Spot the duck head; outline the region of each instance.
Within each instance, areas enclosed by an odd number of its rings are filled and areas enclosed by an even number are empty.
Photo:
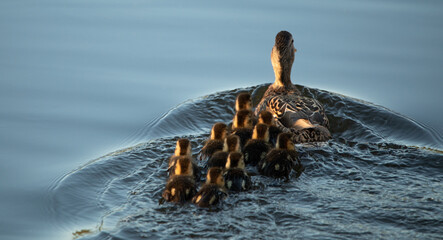
[[[223,151],[228,152],[240,152],[240,139],[237,135],[231,134],[226,138],[224,142]]]
[[[235,107],[236,112],[240,111],[241,110],[250,110],[252,109],[252,105],[251,96],[249,93],[244,92],[237,95]]]
[[[263,140],[267,142],[269,141],[269,134],[268,127],[267,125],[262,123],[258,123],[254,128],[253,132],[252,139],[259,139]]]
[[[253,125],[252,120],[252,112],[249,110],[241,110],[237,112],[236,113],[233,120],[233,129],[238,128],[247,128],[252,129]]]
[[[295,146],[292,140],[292,135],[289,133],[280,133],[277,138],[276,148],[278,149],[295,150]]]
[[[230,153],[229,153],[225,167],[226,169],[233,168],[239,168],[244,169],[245,167],[244,159],[242,154],[238,152],[232,152]]]
[[[211,133],[211,139],[214,140],[222,140],[226,138],[227,132],[227,125],[223,123],[219,122],[220,123],[215,123],[212,128]]]
[[[267,125],[269,126],[273,126],[275,125],[274,118],[271,112],[267,111],[268,110],[264,110],[259,113],[259,118],[258,123],[262,123]]]
[[[191,157],[192,156],[191,149],[191,144],[189,140],[184,138],[180,139],[178,139],[176,143],[175,154],[175,156],[187,156]]]
[[[221,187],[224,187],[225,183],[223,176],[223,172],[222,168],[218,167],[213,167],[208,170],[208,171],[206,179],[206,183],[211,184],[216,184]]]
[[[275,75],[275,80],[274,85],[278,86],[282,86],[286,87],[292,84],[290,79],[291,69],[294,61],[295,55],[296,50],[294,46],[294,41],[292,36],[289,32],[285,31],[281,31],[276,35],[274,47],[272,49],[271,56],[271,60],[273,67]]]
[[[176,160],[174,172],[176,174],[174,175],[179,175],[192,176],[193,174],[193,169],[191,159],[187,156],[181,156]]]

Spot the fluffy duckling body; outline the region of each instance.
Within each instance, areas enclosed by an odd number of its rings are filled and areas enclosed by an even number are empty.
[[[215,167],[219,167],[224,168],[226,164],[227,159],[230,152],[241,152],[240,143],[240,138],[236,135],[230,135],[225,139],[224,144],[223,151],[219,151],[213,154],[211,158],[208,160],[207,165],[208,168]]]
[[[276,147],[269,152],[266,156],[258,165],[258,171],[263,175],[272,177],[277,178],[284,178],[289,179],[289,175],[293,168],[296,172],[297,178],[301,173],[303,171],[303,167],[298,157],[298,153],[296,152],[294,144],[292,141],[291,134],[287,133],[282,133],[278,135]]]
[[[228,159],[225,167],[226,169],[223,175],[225,181],[225,185],[228,190],[233,191],[245,191],[251,188],[251,180],[249,176],[244,169],[245,167],[244,159],[242,154],[238,152],[231,152],[228,157]]]
[[[200,167],[197,165],[192,157],[191,146],[190,140],[183,138],[177,140],[174,154],[170,157],[168,167],[169,176],[171,176],[175,175],[176,170],[175,172],[176,164],[177,160],[182,157],[186,157],[190,159],[192,165],[193,171],[194,176],[196,181],[199,181],[201,176]]]
[[[241,148],[242,150],[248,140],[251,139],[252,135],[253,124],[252,119],[252,112],[249,110],[241,110],[235,113],[237,114],[234,116],[233,125],[232,127],[233,131],[232,133],[240,137],[240,142]]]
[[[275,121],[273,116],[272,113],[266,110],[264,110],[260,112],[259,115],[258,123],[262,123],[267,125],[268,126],[269,136],[269,143],[273,146],[275,147],[277,139],[278,133],[279,135],[282,131],[275,125]]]
[[[292,83],[290,78],[292,66],[294,61],[295,55],[294,41],[292,35],[286,31],[282,31],[277,34],[271,56],[271,61],[274,69],[275,77],[275,82],[269,86],[257,107],[255,112],[257,116],[262,110],[268,110],[277,118],[276,125],[284,130],[284,132],[289,132],[293,133],[293,140],[296,142],[305,142],[326,141],[332,137],[328,129],[329,122],[322,105],[317,100],[302,96],[298,90]]]
[[[192,202],[200,207],[210,207],[218,204],[227,197],[227,193],[225,187],[225,182],[222,174],[223,172],[222,168],[214,167],[208,170],[206,182],[200,189],[197,194],[193,197]]]
[[[243,150],[245,163],[254,166],[258,164],[262,160],[263,160],[271,148],[269,142],[269,132],[267,124],[258,123],[254,128],[252,139],[248,140]]]
[[[196,184],[194,178],[192,162],[188,156],[179,156],[176,160],[175,164],[174,173],[169,179],[167,183],[164,191],[162,195],[163,199],[169,202],[183,203],[191,200],[196,193]]]
[[[206,161],[210,159],[210,158],[215,152],[223,150],[224,140],[226,138],[227,134],[227,125],[223,123],[219,122],[220,123],[215,123],[212,128],[211,133],[210,139],[208,139],[204,146],[201,150],[199,154],[199,159],[202,161]]]

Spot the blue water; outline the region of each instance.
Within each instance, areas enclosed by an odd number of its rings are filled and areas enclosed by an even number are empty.
[[[167,137],[176,133],[191,140],[194,156],[201,149],[213,122],[228,122],[232,119],[235,96],[242,91],[253,91],[267,86],[256,86],[250,88],[219,92],[181,104],[147,126],[140,134],[153,139],[131,147],[120,150],[94,160],[68,173],[53,185],[50,192],[54,215],[64,227],[78,227],[74,235],[82,239],[129,239],[150,238],[154,239],[189,238],[233,238],[292,239],[296,237],[307,239],[338,239],[372,238],[405,239],[415,238],[426,239],[438,239],[443,233],[439,227],[443,221],[441,208],[443,155],[440,151],[396,144],[403,141],[438,144],[442,141],[441,137],[412,121],[381,107],[324,91],[299,86],[304,96],[315,97],[323,104],[331,122],[333,139],[326,143],[314,144],[300,144],[296,146],[306,170],[297,180],[294,173],[290,182],[285,182],[261,176],[252,175],[253,189],[245,193],[231,194],[221,206],[208,210],[201,210],[192,205],[158,204],[167,179],[166,172],[169,157],[174,150],[177,137]],[[409,133],[405,134],[403,128],[409,129]],[[253,167],[246,170],[255,172]]]
[[[157,136],[149,130],[150,123],[183,102],[218,92],[272,82],[273,74],[269,57],[275,34],[283,28],[295,35],[297,53],[292,75],[293,81],[304,86],[321,89],[359,99],[390,109],[399,116],[417,123],[425,131],[437,136],[437,142],[423,140],[422,134],[411,138],[409,128],[399,128],[405,132],[388,140],[402,146],[415,146],[442,149],[443,119],[442,103],[443,49],[443,4],[439,1],[282,1],[275,2],[259,1],[210,3],[203,1],[124,1],[4,1],[0,2],[0,192],[0,236],[5,239],[71,239],[73,233],[81,229],[93,229],[93,223],[80,221],[71,225],[63,223],[74,217],[58,211],[52,200],[53,187],[62,177],[95,159],[114,151],[152,140]],[[177,129],[156,130],[178,135],[185,134]],[[441,197],[441,185],[437,185],[436,189]]]

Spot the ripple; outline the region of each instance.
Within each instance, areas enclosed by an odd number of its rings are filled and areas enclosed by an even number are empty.
[[[234,112],[233,107],[237,92],[246,91],[253,93],[254,103],[266,85],[221,92],[185,102],[154,121],[135,135],[133,141],[141,143],[94,160],[66,175],[56,183],[51,190],[54,214],[68,229],[72,229],[74,237],[85,239],[137,239],[141,238],[172,239],[192,238],[291,239],[295,237],[311,239],[399,238],[439,238],[443,233],[440,229],[443,219],[442,204],[443,187],[442,183],[443,156],[439,150],[428,150],[420,147],[439,148],[441,137],[417,123],[379,106],[330,92],[298,86],[304,95],[317,98],[324,106],[331,122],[333,139],[326,143],[314,144],[300,144],[296,146],[306,170],[299,178],[292,177],[290,182],[271,179],[258,175],[252,175],[253,190],[243,193],[231,194],[221,206],[211,209],[199,209],[190,204],[178,205],[166,203],[162,205],[158,204],[166,179],[167,160],[175,147],[175,141],[181,136],[191,140],[193,152],[197,153],[208,136],[212,124],[217,121],[230,122]]]

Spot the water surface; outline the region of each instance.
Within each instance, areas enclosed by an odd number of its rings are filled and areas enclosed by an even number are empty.
[[[221,206],[208,210],[199,209],[190,204],[178,205],[167,203],[160,205],[159,201],[167,179],[166,172],[169,156],[174,152],[176,137],[169,137],[172,133],[179,132],[181,137],[190,138],[195,154],[200,150],[209,134],[212,123],[220,121],[228,122],[232,119],[235,96],[241,91],[253,91],[259,87],[222,92],[184,103],[149,125],[144,134],[154,139],[97,159],[66,175],[52,188],[54,211],[58,219],[68,226],[89,226],[76,230],[80,239],[132,239],[147,238],[164,239],[188,237],[207,238],[256,238],[291,239],[295,237],[306,239],[338,239],[372,238],[407,239],[413,238],[428,239],[438,239],[441,235],[443,186],[442,182],[443,152],[398,144],[396,142],[418,142],[430,145],[441,143],[441,137],[410,120],[381,107],[325,91],[300,87],[304,95],[320,99],[330,120],[333,139],[326,143],[297,145],[305,171],[299,179],[294,174],[289,182],[258,176],[254,168],[247,168],[253,175],[253,190],[243,193],[231,194]],[[408,128],[410,133],[405,134],[403,128]]]

